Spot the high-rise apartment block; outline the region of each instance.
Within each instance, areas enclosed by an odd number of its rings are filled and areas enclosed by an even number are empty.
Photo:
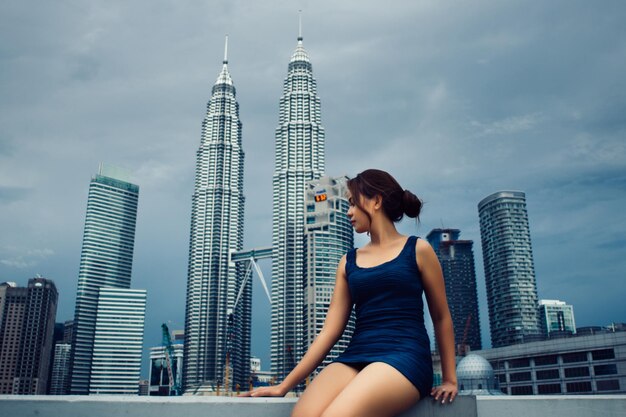
[[[126,174],[113,167],[101,165],[98,174],[92,178],[89,189],[79,272],[72,339],[70,386],[70,393],[86,395],[91,392],[90,385],[99,296],[100,289],[106,287],[126,289],[130,288],[135,235],[135,229],[138,203],[139,187],[129,182]]]
[[[482,348],[480,328],[477,289],[473,247],[473,240],[459,240],[460,230],[456,229],[433,229],[426,237],[437,255],[441,265],[445,282],[446,293],[449,307],[452,316],[456,345],[463,350],[467,347],[471,350],[477,350]]]
[[[324,130],[321,124],[321,108],[309,57],[303,46],[302,37],[299,35],[296,49],[291,58],[280,101],[279,124],[275,133],[275,170],[273,176],[272,301],[271,371],[281,381],[297,363],[297,352],[302,349],[306,325],[303,315],[304,307],[304,274],[305,192],[309,181],[318,179],[324,174]]]
[[[138,395],[140,376],[146,301],[146,290],[122,288],[109,288],[101,287],[98,292],[97,311],[91,366],[89,394],[107,394]]]
[[[332,178],[325,176],[317,180],[310,181],[307,185],[305,196],[304,271],[304,289],[305,307],[302,312],[305,322],[305,336],[296,353],[296,357],[299,361],[310,345],[321,330],[324,324],[334,289],[337,267],[342,256],[353,248],[354,233],[347,214],[349,204],[345,196],[347,177]],[[316,374],[346,349],[354,330],[354,313],[353,313],[341,338],[330,351],[323,363],[315,372]]]
[[[6,283],[0,284],[0,394],[33,394],[40,395],[47,394],[56,313],[58,298],[58,292],[53,281],[39,277],[28,280],[28,287],[19,287],[14,283]]]
[[[230,317],[230,311],[233,307],[244,278],[243,267],[230,261],[229,254],[243,249],[244,203],[243,185],[244,153],[242,147],[242,126],[239,116],[239,106],[236,100],[236,90],[228,69],[228,62],[226,52],[222,69],[212,90],[202,128],[202,137],[197,154],[195,184],[192,200],[191,225],[185,320],[185,343],[183,377],[183,390],[198,392],[215,391],[226,384],[226,355],[228,349],[232,371],[230,379],[231,390],[238,382],[242,387],[249,380],[249,369],[252,283],[248,281],[238,304]]]
[[[529,225],[526,204],[525,193],[518,191],[500,191],[485,197],[478,205],[488,304],[492,346],[499,347],[540,339],[541,335],[538,313],[537,292]]]
[[[539,300],[539,313],[543,335],[548,338],[553,337],[558,337],[576,334],[576,328],[574,316],[573,307],[562,301],[556,300]]]

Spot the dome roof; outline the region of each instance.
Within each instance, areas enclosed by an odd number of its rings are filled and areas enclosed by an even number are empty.
[[[494,372],[492,367],[488,361],[479,355],[473,354],[469,354],[458,363],[456,371],[458,380],[479,380],[477,379],[492,380],[494,377]]]

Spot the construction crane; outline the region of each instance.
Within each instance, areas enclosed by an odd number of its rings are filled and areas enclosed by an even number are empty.
[[[461,343],[457,345],[457,356],[466,356],[469,351],[469,347],[466,343],[472,316],[471,312],[467,317],[466,321],[463,336]]]
[[[164,347],[164,355],[165,357],[168,375],[169,390],[168,395],[172,396],[176,396],[181,395],[182,391],[179,380],[173,375],[172,366],[172,362],[174,355],[174,350],[171,339],[169,330],[167,325],[164,322],[162,325],[162,344]],[[177,369],[180,365],[179,362]]]
[[[228,395],[231,389],[230,384],[230,350],[233,333],[235,313],[235,310],[240,300],[248,280],[252,273],[252,268],[254,267],[260,279],[271,306],[271,297],[263,274],[256,261],[253,253],[248,260],[248,264],[244,274],[244,278],[233,306],[227,310],[228,317],[227,326],[228,326],[227,335],[224,375],[224,387],[225,395]]]

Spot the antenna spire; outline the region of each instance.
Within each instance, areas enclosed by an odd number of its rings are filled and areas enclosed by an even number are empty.
[[[228,63],[228,55],[227,57],[228,49],[228,35],[226,35],[225,38],[224,56],[224,58],[223,63],[226,64]]]
[[[299,10],[299,28],[298,41],[302,41],[303,40],[302,33],[302,10]]]

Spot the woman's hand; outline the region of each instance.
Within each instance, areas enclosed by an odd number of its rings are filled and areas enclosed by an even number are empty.
[[[452,402],[458,393],[457,383],[448,382],[444,381],[440,386],[432,388],[431,392],[431,396],[435,398],[433,399],[438,402],[441,397],[441,402],[442,404],[446,402],[446,399],[448,399],[450,403]]]
[[[238,395],[238,397],[283,397],[287,392],[279,384],[274,386],[270,386],[260,387],[248,392]]]

